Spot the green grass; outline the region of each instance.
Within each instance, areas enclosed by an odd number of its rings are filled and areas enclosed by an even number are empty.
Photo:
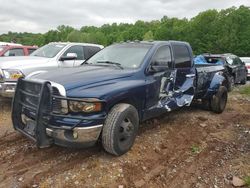
[[[192,153],[197,154],[201,152],[201,148],[199,146],[193,145],[191,148]]]
[[[250,176],[246,176],[244,179],[245,182],[248,187],[250,187]]]
[[[240,89],[240,94],[249,95],[250,97],[250,86],[247,86]]]

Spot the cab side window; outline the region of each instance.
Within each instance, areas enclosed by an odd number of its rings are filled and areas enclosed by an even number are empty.
[[[64,52],[63,56],[67,56],[68,53],[75,53],[77,56],[76,60],[84,60],[84,55],[83,46],[73,46],[71,47]]]
[[[24,56],[24,52],[22,48],[13,48],[15,49],[11,49],[5,52],[4,56]]]
[[[188,50],[187,46],[183,45],[181,45],[175,44],[177,45],[173,45],[174,52],[175,66],[177,68],[188,68],[192,66],[192,62],[189,50]]]
[[[88,59],[94,55],[101,50],[99,47],[91,46],[86,46],[85,45],[84,50],[85,59]]]
[[[154,56],[153,59],[153,65],[156,66],[164,66],[168,67],[170,65],[168,64],[172,62],[170,47],[168,46],[161,46],[157,51]]]
[[[32,48],[28,48],[28,52],[29,54],[33,53],[36,49]]]

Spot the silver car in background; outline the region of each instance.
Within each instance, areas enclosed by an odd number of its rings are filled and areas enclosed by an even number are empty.
[[[244,62],[246,67],[248,71],[247,76],[249,80],[250,76],[250,57],[240,57],[240,59]]]
[[[54,42],[46,45],[40,48],[33,52],[30,56],[14,57],[2,57],[0,60],[0,97],[13,97],[16,85],[18,78],[26,76],[32,74],[38,74],[45,71],[59,67],[72,67],[81,65],[84,61],[102,49],[104,47],[101,45],[85,43],[70,43]]]

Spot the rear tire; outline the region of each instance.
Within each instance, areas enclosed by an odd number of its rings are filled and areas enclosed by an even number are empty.
[[[220,86],[218,91],[217,92],[211,99],[211,110],[216,113],[222,113],[224,110],[226,106],[228,95],[227,88],[224,86]]]
[[[110,110],[110,111],[108,115],[104,124],[102,135],[102,144],[104,149],[109,153],[114,155],[119,156],[125,153],[130,150],[130,149],[133,145],[138,131],[139,125],[139,118],[138,113],[135,107],[129,104],[121,103],[116,105]]]

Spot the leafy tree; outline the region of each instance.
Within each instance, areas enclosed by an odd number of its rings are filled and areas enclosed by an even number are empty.
[[[206,52],[213,53],[225,53],[230,52],[242,56],[250,56],[250,8],[245,6],[240,6],[239,8],[233,7],[221,11],[213,10],[208,10],[200,13],[196,16],[190,19],[183,18],[185,19],[172,18],[165,16],[161,19],[148,22],[139,20],[133,24],[123,23],[104,24],[100,27],[90,26],[84,26],[79,30],[69,26],[63,25],[58,26],[56,30],[50,30],[44,34],[23,33],[10,32],[0,35],[0,41],[13,42],[21,43],[27,45],[36,45],[41,46],[50,42],[60,41],[84,42],[101,44],[106,46],[116,42],[132,40],[180,40],[189,42],[193,46],[194,53],[198,54]]]
[[[148,32],[144,34],[143,39],[143,40],[148,41],[149,40],[153,40],[154,38],[153,32],[151,30],[149,31]]]

